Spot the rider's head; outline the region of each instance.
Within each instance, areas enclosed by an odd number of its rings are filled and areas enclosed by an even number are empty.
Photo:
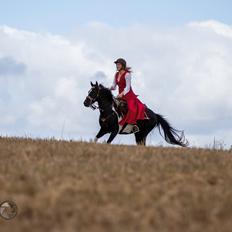
[[[118,59],[114,62],[116,65],[118,71],[125,70],[126,70],[127,65],[125,59],[121,58]]]
[[[125,70],[126,71],[130,73],[132,72],[131,69],[131,67],[128,67],[125,59],[121,58],[117,59],[114,63],[116,64],[117,71]]]

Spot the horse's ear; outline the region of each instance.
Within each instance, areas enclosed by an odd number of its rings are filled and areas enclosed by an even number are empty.
[[[92,80],[90,83],[93,88],[94,84],[93,85]]]
[[[98,82],[96,80],[96,85],[98,88]]]

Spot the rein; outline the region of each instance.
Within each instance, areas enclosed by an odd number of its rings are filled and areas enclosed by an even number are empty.
[[[95,98],[92,97],[88,95],[87,97],[90,101],[90,106],[92,110],[94,110],[99,109],[101,113],[102,113],[108,109],[110,108],[108,108],[109,106],[112,110],[112,106],[111,104],[107,106],[105,109],[100,108],[99,105],[95,105],[95,103],[96,101],[99,96],[100,89],[99,87],[97,94]],[[106,118],[101,117],[101,121],[104,122],[108,120],[114,113],[115,112],[119,117],[118,111],[117,113],[117,109],[116,111],[112,111],[110,114],[105,117]],[[117,98],[113,96],[113,102],[112,104],[114,104],[118,107],[120,103],[120,100]],[[94,103],[92,103],[93,101]]]
[[[97,94],[96,98],[92,98],[92,97],[88,95],[87,98],[90,99],[91,103],[90,106],[92,110],[100,109],[99,108],[99,106],[95,105],[93,105],[95,104],[91,102],[96,101],[96,99],[97,99],[99,95],[100,90],[99,88]]]

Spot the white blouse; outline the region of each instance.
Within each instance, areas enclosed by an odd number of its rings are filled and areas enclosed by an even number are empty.
[[[126,73],[125,77],[126,83],[126,87],[124,89],[124,95],[125,95],[130,91],[131,85],[131,73]],[[115,77],[113,80],[113,83],[111,87],[114,91],[116,88],[116,82]]]

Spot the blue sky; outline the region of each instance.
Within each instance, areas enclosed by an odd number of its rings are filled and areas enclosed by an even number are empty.
[[[164,0],[160,1],[154,0],[145,0],[141,1],[131,0],[119,0],[115,1],[109,0],[87,0],[83,1],[73,0],[42,0],[38,1],[34,0],[0,0],[0,24],[27,30],[31,30],[39,32],[65,33],[75,31],[81,25],[94,21],[100,21],[116,27],[125,26],[138,23],[162,25],[181,25],[193,21],[200,21],[212,19],[228,24],[232,24],[232,13],[231,15],[232,3],[230,0],[196,0],[192,1],[182,0]]]

